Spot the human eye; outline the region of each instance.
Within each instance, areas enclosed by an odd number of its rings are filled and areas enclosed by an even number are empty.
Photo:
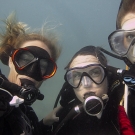
[[[93,69],[89,72],[90,76],[95,77],[96,77],[100,76],[101,72],[101,69],[98,67],[97,67]]]
[[[73,74],[73,78],[76,79],[80,78],[81,77],[81,73],[79,72],[74,72]]]
[[[126,35],[126,37],[127,41],[131,41],[135,36],[134,34],[130,33]]]
[[[25,52],[20,53],[18,56],[17,54],[16,63],[17,61],[18,65],[23,66],[27,65],[28,63],[32,61],[34,57],[33,56],[31,53]]]
[[[29,61],[30,59],[29,55],[27,54],[23,54],[20,56],[20,60]]]

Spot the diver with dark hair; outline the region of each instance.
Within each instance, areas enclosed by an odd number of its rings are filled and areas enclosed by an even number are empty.
[[[109,35],[108,38],[109,43],[111,50],[115,53],[112,53],[108,51],[101,47],[98,47],[98,50],[104,52],[104,53],[113,57],[120,60],[124,61],[127,66],[126,69],[122,69],[115,67],[111,66],[107,66],[107,70],[112,73],[119,78],[118,80],[125,83],[128,89],[126,89],[124,95],[125,99],[122,98],[119,108],[119,113],[118,113],[120,118],[119,121],[121,133],[123,135],[132,134],[134,135],[135,133],[135,69],[135,29],[135,1],[133,0],[121,0],[120,5],[118,11],[116,22],[116,30]],[[134,127],[134,131],[133,129]]]
[[[39,30],[35,31],[28,29],[27,25],[21,22],[18,22],[14,13],[12,13],[6,18],[8,19],[3,20],[4,24],[3,30],[0,34],[0,58],[1,62],[9,67],[9,71],[8,80],[0,71],[0,135],[43,135],[46,133],[45,126],[42,119],[40,122],[36,114],[31,106],[36,100],[44,100],[44,95],[40,93],[39,87],[40,87],[44,80],[52,77],[56,72],[57,68],[56,61],[60,54],[61,48],[57,43],[58,43],[55,35],[46,37],[45,33],[47,33],[43,27],[40,32]]]
[[[103,54],[99,51],[97,47],[93,46],[86,46],[79,50],[72,58],[66,67],[66,72],[64,78],[65,82],[59,94],[54,107],[55,109],[48,115],[44,119],[44,124],[52,127],[51,133],[47,134],[60,135],[91,135],[89,134],[96,135],[120,135],[118,119],[118,109],[119,103],[123,95],[123,86],[119,80],[112,73],[107,71],[107,60]],[[60,107],[57,108],[57,105],[60,98]],[[59,119],[55,123],[56,118]]]

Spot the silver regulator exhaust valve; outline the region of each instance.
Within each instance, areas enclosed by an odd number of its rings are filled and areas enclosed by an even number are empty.
[[[105,106],[105,104],[108,100],[109,98],[107,94],[103,94],[102,98],[98,97],[93,93],[91,92],[92,93],[88,93],[84,95],[84,99],[85,99],[83,103],[80,105],[78,105],[74,108],[77,113],[79,113],[83,111],[84,110],[87,114],[91,116],[95,116],[99,119],[101,118],[103,110]]]

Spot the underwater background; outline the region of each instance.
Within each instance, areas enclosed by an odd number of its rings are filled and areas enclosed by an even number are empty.
[[[57,62],[58,67],[57,72],[55,76],[45,81],[40,88],[41,92],[45,95],[44,100],[40,101],[37,101],[32,105],[40,120],[52,110],[57,96],[64,82],[64,75],[65,73],[64,68],[69,61],[76,52],[81,48],[85,46],[90,45],[100,46],[104,48],[109,51],[111,51],[108,41],[108,35],[116,29],[116,19],[118,8],[119,8],[120,0],[1,0],[0,5],[0,19],[5,19],[11,12],[15,11],[17,17],[19,21],[24,22],[33,29],[37,28],[41,28],[43,24],[47,23],[49,25],[50,29],[54,30],[57,34],[59,38],[59,42],[62,47],[62,52]],[[107,56],[109,64],[116,67],[125,69],[125,65],[123,61],[118,60],[109,56]],[[8,77],[9,68],[1,63],[0,62],[0,67],[3,73]],[[1,26],[1,21],[0,24]]]

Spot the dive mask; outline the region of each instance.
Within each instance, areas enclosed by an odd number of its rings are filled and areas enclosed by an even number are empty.
[[[16,49],[13,50],[11,54],[11,57],[15,67],[16,71],[17,72],[22,75],[25,75],[35,79],[37,81],[41,81],[48,78],[52,77],[55,73],[57,69],[56,63],[53,60],[49,55],[47,51],[39,47],[33,46],[28,46],[28,47]]]
[[[112,50],[113,51],[120,56],[122,56],[122,57],[126,55],[128,56],[128,51],[134,58],[135,56],[135,44],[134,46],[135,42],[135,29],[133,30],[124,30],[118,29],[120,30],[117,30],[111,33],[108,38],[109,43]]]
[[[87,65],[83,67],[75,67],[68,70],[67,71],[65,75],[65,79],[73,88],[77,88],[80,86],[78,85],[83,85],[84,87],[88,87],[92,84],[90,83],[93,82],[96,84],[101,84],[104,80],[106,76],[106,72],[104,67],[100,64],[90,64],[88,65]]]

